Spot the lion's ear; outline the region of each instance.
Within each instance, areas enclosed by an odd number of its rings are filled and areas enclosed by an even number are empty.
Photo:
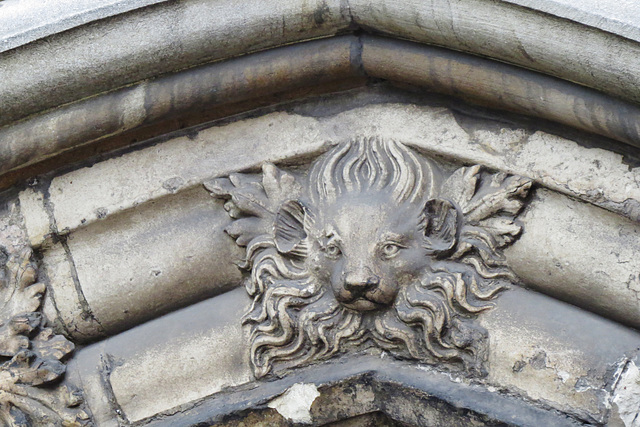
[[[432,199],[427,201],[423,210],[423,214],[421,224],[423,228],[425,240],[425,247],[436,256],[445,255],[454,249],[456,245],[462,224],[462,215],[452,202],[444,199]]]
[[[306,213],[305,207],[298,201],[291,200],[284,203],[279,209],[276,215],[275,222],[275,242],[277,250],[282,253],[291,255],[304,256],[306,253],[304,242],[307,236],[304,226]]]

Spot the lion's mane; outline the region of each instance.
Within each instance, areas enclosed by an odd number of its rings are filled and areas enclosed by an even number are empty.
[[[483,375],[487,349],[487,331],[471,322],[477,313],[492,307],[491,301],[512,277],[497,255],[488,249],[477,227],[460,232],[461,245],[464,249],[444,259],[436,260],[424,271],[422,277],[399,291],[395,303],[387,309],[373,312],[359,312],[342,306],[335,298],[330,288],[314,279],[304,267],[304,260],[278,252],[272,235],[266,234],[252,240],[247,246],[246,266],[251,270],[251,276],[246,282],[247,290],[254,302],[243,321],[251,327],[251,357],[256,377],[260,378],[269,373],[275,364],[285,367],[293,367],[328,358],[349,348],[377,347],[390,352],[396,356],[432,364],[447,360],[448,365],[459,366],[479,375]],[[313,206],[351,191],[390,191],[398,201],[417,201],[435,194],[432,168],[419,161],[411,150],[390,140],[371,138],[344,143],[335,147],[316,163],[310,173],[308,192]]]

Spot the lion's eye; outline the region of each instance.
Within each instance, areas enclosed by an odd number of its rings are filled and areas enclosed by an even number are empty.
[[[330,257],[336,257],[340,255],[341,251],[339,247],[335,244],[328,244],[325,250],[326,254]]]
[[[387,243],[382,246],[382,255],[386,258],[390,258],[396,255],[399,251],[401,247],[399,245],[391,243]]]

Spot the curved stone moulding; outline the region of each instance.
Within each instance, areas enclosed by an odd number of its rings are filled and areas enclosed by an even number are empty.
[[[127,132],[142,128],[165,132],[162,122],[181,123],[176,117],[185,117],[194,111],[218,111],[214,108],[288,90],[312,87],[325,83],[350,81],[360,86],[367,75],[465,99],[473,103],[549,120],[630,144],[636,144],[640,137],[640,109],[636,106],[579,86],[495,62],[440,49],[375,37],[361,37],[345,36],[277,49],[187,71],[77,103],[23,123],[0,130],[0,137],[10,142],[0,150],[6,150],[5,171],[18,164],[30,164],[62,152],[76,161],[98,150],[113,148],[126,141]],[[624,199],[616,203],[608,203],[608,196],[573,194],[592,203],[634,218],[640,215],[624,204]],[[34,169],[27,168],[0,176],[0,186],[10,185],[25,174],[34,174]],[[68,152],[79,144],[89,144],[87,151],[76,156]],[[104,139],[106,133],[112,135],[116,143]],[[190,120],[205,120],[206,114]],[[58,229],[64,233],[65,226]]]
[[[41,420],[63,419],[72,425],[89,424],[89,410],[98,425],[186,425],[216,423],[269,409],[276,422],[330,423],[345,416],[329,408],[346,382],[363,397],[348,416],[380,411],[395,420],[414,424],[419,415],[453,425],[458,414],[481,422],[529,425],[600,425],[632,413],[640,342],[640,171],[619,153],[637,154],[640,143],[640,36],[611,17],[597,24],[565,5],[563,19],[551,13],[554,0],[531,5],[529,0],[393,0],[180,1],[146,0],[142,2],[98,0],[104,7],[4,38],[11,46],[0,51],[0,188],[14,191],[15,226],[37,251],[41,282],[36,282],[28,250],[17,264],[27,271],[1,281],[1,291],[18,289],[1,329],[0,419],[22,420],[33,410],[51,409]],[[344,284],[288,283],[287,305],[267,296],[283,291],[269,262],[287,263],[287,280],[295,276],[312,234],[327,234],[309,225],[320,217],[294,186],[280,185],[297,176],[303,183],[322,155],[338,156],[346,140],[393,140],[391,151],[425,164],[412,170],[432,174],[432,189],[421,194],[420,232],[431,261],[447,262],[447,278],[423,275],[393,294],[389,286],[356,294]],[[468,224],[467,250],[486,251],[476,270],[451,262]],[[290,418],[283,402],[300,387],[313,395],[303,418]],[[240,241],[256,230],[253,215],[262,205],[269,211],[248,257]],[[324,307],[303,311],[300,300],[339,295]],[[278,192],[291,198],[263,201],[253,191]],[[402,244],[379,241],[390,259]],[[502,293],[483,283],[503,274]],[[482,216],[470,221],[477,192]],[[420,405],[422,413],[403,413],[402,404]],[[355,284],[379,284],[378,271]],[[30,405],[20,394],[26,389],[41,402]],[[80,349],[64,368],[74,345],[98,342]],[[414,399],[388,401],[380,396],[397,395]],[[442,408],[456,407],[451,419]],[[551,122],[540,126],[525,117]],[[12,233],[3,221],[0,233]],[[82,399],[74,386],[86,389]]]
[[[404,3],[388,2],[324,2],[309,6],[306,2],[273,2],[268,5],[238,7],[236,2],[206,2],[194,0],[175,5],[160,3],[71,30],[6,52],[1,70],[5,79],[0,98],[11,110],[0,110],[4,125],[0,138],[9,142],[0,153],[2,172],[20,168],[93,140],[118,135],[203,104],[210,107],[220,105],[219,98],[208,93],[200,100],[195,90],[178,91],[174,106],[166,97],[162,85],[184,86],[212,84],[228,100],[245,99],[258,85],[258,95],[329,80],[368,76],[409,82],[501,108],[551,119],[631,144],[638,145],[636,77],[634,60],[639,57],[635,42],[610,33],[505,2],[479,0],[451,3],[445,1]],[[213,71],[231,79],[232,85],[203,74],[185,72],[174,77],[180,81],[144,80],[210,62],[228,60],[238,55],[319,38],[331,38],[356,28],[494,59],[497,63],[470,60],[462,54],[459,61],[438,50],[416,54],[415,47],[386,46],[367,38],[349,40],[344,47],[350,52],[323,62],[319,57],[300,58],[298,63],[271,74],[259,66],[245,74],[228,68],[252,67],[251,62],[266,58],[252,55]],[[85,60],[40,63],[58,49]],[[92,31],[121,35],[137,43],[115,43],[109,38],[94,40]],[[468,74],[477,72],[489,81],[481,91],[469,85]],[[407,59],[418,60],[421,69],[434,68],[425,75],[406,63]],[[540,73],[520,74],[502,62],[536,71]],[[47,70],[36,77],[25,73],[25,69]],[[69,105],[40,115],[23,117],[65,104]],[[227,17],[221,21],[200,18],[213,14]],[[171,35],[157,32],[164,28],[172,28]],[[513,89],[502,94],[507,81]],[[295,49],[285,51],[288,57],[296,55]],[[557,76],[560,80],[546,79],[544,75]],[[600,92],[581,90],[585,85]],[[43,92],[52,93],[46,98],[38,94]],[[618,52],[607,48],[614,43]],[[499,18],[502,26],[492,25]],[[173,47],[178,37],[180,48]],[[286,77],[295,69],[290,81]]]
[[[126,1],[116,0],[61,0],[53,4],[18,2],[3,3],[3,12],[0,18],[0,40],[0,52],[5,52],[51,35],[106,18],[167,0],[130,0]]]
[[[553,121],[633,145],[640,141],[640,109],[635,105],[580,86],[504,64],[442,49],[377,37],[344,36],[279,48],[189,70],[61,107],[51,112],[1,129],[0,138],[9,142],[0,152],[4,177],[0,177],[0,186],[10,185],[21,176],[34,170],[7,172],[24,167],[92,142],[98,151],[126,143],[127,138],[136,138],[134,131],[148,128],[152,137],[154,125],[162,133],[177,125],[176,117],[183,117],[188,124],[190,114],[207,111],[199,120],[215,117],[216,108],[286,91],[352,81],[354,85],[361,85],[367,77],[414,85],[419,88],[462,98],[478,104]],[[79,154],[79,159],[94,152],[89,150],[84,154]],[[173,123],[167,128],[159,125],[167,122]],[[40,173],[52,166],[41,166]]]
[[[0,22],[7,25],[0,25],[4,31],[0,34],[2,41],[0,52],[7,51],[58,33],[93,22],[112,17],[157,3],[167,2],[167,0],[130,0],[126,1],[112,0],[59,0],[55,6],[39,3],[34,4],[18,3],[6,4]],[[640,41],[640,30],[634,25],[638,23],[634,19],[640,11],[637,6],[627,3],[611,5],[595,0],[587,0],[578,5],[555,0],[505,0],[504,3],[509,3],[549,14],[633,40]],[[16,16],[23,17],[25,22],[17,23],[13,22]],[[46,15],[47,19],[37,19]]]
[[[530,177],[551,191],[539,189],[524,214],[524,235],[505,253],[511,266],[530,286],[632,326],[640,325],[640,312],[629,274],[639,267],[638,227],[635,222],[564,196],[587,198],[594,185],[601,189],[599,198],[622,203],[629,197],[640,198],[633,190],[638,173],[628,171],[620,156],[582,147],[569,140],[541,132],[530,133],[523,129],[493,129],[490,122],[470,128],[461,127],[454,113],[446,108],[389,103],[352,108],[336,115],[316,117],[286,111],[201,129],[198,133],[173,139],[58,176],[43,188],[26,189],[19,196],[31,244],[42,248],[43,260],[55,297],[48,299],[44,310],[50,318],[57,319],[78,340],[91,340],[126,329],[176,308],[229,290],[240,282],[240,274],[231,261],[243,258],[222,230],[229,223],[220,203],[210,200],[201,184],[213,177],[259,167],[266,162],[307,163],[332,144],[361,134],[396,138],[425,153],[468,164],[483,164],[493,169]],[[68,236],[63,242],[53,243],[51,226]],[[352,97],[366,99],[367,91],[344,95],[344,104]],[[621,239],[611,240],[610,235],[621,235]]]
[[[566,79],[631,100],[638,100],[638,47],[634,41],[626,39],[624,30],[618,36],[610,32],[507,2],[484,0],[422,2],[416,0],[399,3],[394,1],[337,0],[308,2],[300,0],[270,1],[259,5],[228,0],[212,2],[191,0],[177,4],[164,2],[98,21],[91,26],[82,26],[54,35],[44,41],[25,44],[7,53],[2,69],[7,84],[0,99],[5,106],[9,100],[21,99],[20,105],[12,105],[11,111],[1,110],[5,123],[45,109],[161,74],[210,61],[225,59],[245,53],[311,39],[331,36],[358,28],[489,57]],[[44,58],[57,50],[64,50],[66,55],[86,58],[80,63],[60,61],[53,63]],[[62,91],[44,100],[37,93],[63,87]],[[46,70],[36,82],[25,69]],[[120,39],[105,38],[93,39],[94,32],[98,34],[118,34]],[[225,19],[209,19],[210,16],[224,16]],[[613,42],[618,50],[607,49]],[[118,43],[121,39],[136,43]]]
[[[497,298],[495,309],[481,314],[478,319],[491,338],[488,376],[470,382],[465,373],[446,371],[442,367],[397,361],[388,353],[376,353],[360,358],[355,354],[292,370],[262,381],[255,381],[250,363],[248,331],[241,326],[243,314],[249,309],[250,301],[244,289],[237,289],[170,314],[85,348],[71,361],[68,369],[69,381],[92,391],[85,396],[98,426],[114,426],[125,424],[186,426],[200,423],[217,425],[225,420],[246,416],[246,409],[278,408],[277,398],[297,383],[317,388],[320,400],[308,413],[316,425],[331,421],[335,414],[323,403],[331,400],[330,385],[352,380],[355,385],[363,374],[371,385],[379,381],[406,384],[417,392],[430,394],[435,399],[423,402],[426,408],[438,401],[499,421],[521,425],[601,425],[609,418],[608,406],[625,390],[613,385],[640,343],[638,332],[538,293],[514,287]],[[383,403],[373,397],[370,388],[352,387],[350,397],[362,390],[364,402],[385,411]],[[348,408],[356,414],[367,409],[356,402]],[[294,400],[301,404],[302,396]]]

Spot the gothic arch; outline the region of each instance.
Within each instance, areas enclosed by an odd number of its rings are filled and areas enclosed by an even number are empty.
[[[638,9],[594,4],[591,11],[559,1],[487,0],[408,2],[350,0],[238,2],[223,0],[61,2],[57,8],[44,4],[28,9],[25,1],[4,0],[0,11],[0,102],[0,184],[3,206],[0,216],[0,242],[4,248],[6,313],[0,311],[1,384],[0,417],[4,422],[46,424],[65,420],[102,425],[191,425],[257,422],[322,424],[365,415],[419,425],[446,425],[466,419],[489,425],[632,425],[639,403],[633,399],[640,325],[640,194],[638,160],[640,141]],[[325,214],[307,188],[334,172],[316,175],[309,170],[348,141],[353,141],[359,173],[343,165],[343,188],[359,188],[371,205],[389,206],[362,189],[392,183],[371,178],[374,168],[432,176],[420,200],[427,255],[454,279],[422,279],[425,289],[400,289],[412,308],[430,305],[431,321],[406,307],[393,319],[358,313],[370,305],[345,302],[351,320],[331,316],[336,311],[305,312],[315,321],[304,325],[301,304],[289,313],[299,324],[269,323],[285,310],[264,302],[277,284],[273,265],[259,270],[250,256],[274,258],[278,267],[308,259],[314,222]],[[257,344],[285,336],[310,338],[295,351]],[[493,300],[477,282],[499,277],[508,288]],[[308,407],[286,401],[298,383],[312,395]],[[257,369],[265,353],[284,366],[273,371]],[[313,328],[320,325],[350,332],[335,340]],[[383,289],[369,301],[386,305],[397,293]],[[335,344],[335,355],[324,350],[316,335]],[[409,244],[392,241],[389,258]],[[386,161],[366,150],[394,152]],[[441,323],[437,306],[452,308]],[[321,298],[315,287],[299,298]],[[285,415],[292,404],[304,418]],[[264,304],[262,315],[248,306]],[[437,340],[442,347],[421,351]],[[253,327],[246,320],[250,313],[257,316]]]

